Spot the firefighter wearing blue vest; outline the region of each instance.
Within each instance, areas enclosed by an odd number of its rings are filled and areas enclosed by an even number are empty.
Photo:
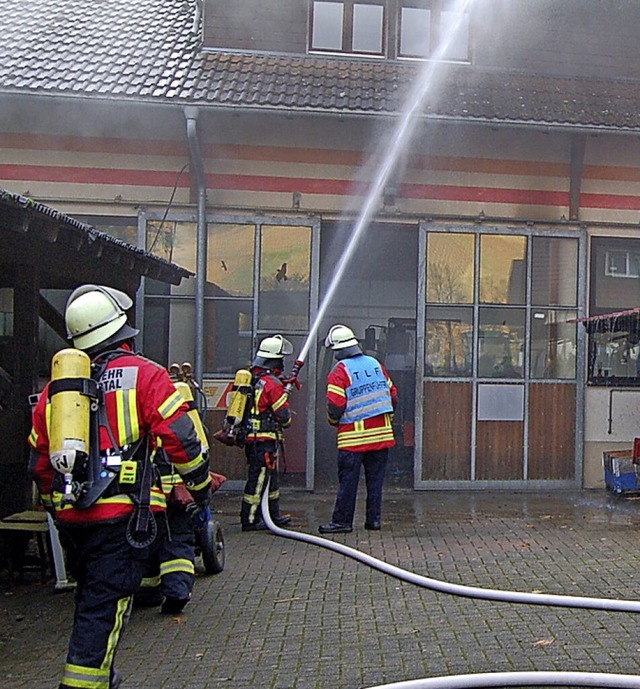
[[[364,529],[381,530],[382,493],[389,448],[395,445],[392,427],[392,420],[397,398],[397,390],[384,366],[373,357],[364,354],[352,330],[346,326],[339,324],[330,329],[325,340],[325,346],[332,349],[338,362],[328,375],[326,399],[329,424],[337,428],[338,466],[339,485],[331,522],[318,526],[321,534],[352,532],[361,466],[364,467],[367,495]]]
[[[155,448],[161,446],[201,509],[205,509],[211,496],[209,468],[185,401],[163,367],[133,352],[133,339],[139,331],[128,325],[126,312],[133,305],[129,296],[119,290],[99,285],[83,285],[70,294],[65,311],[66,330],[75,347],[59,351],[52,361],[52,379],[43,392],[33,412],[33,428],[28,440],[32,450],[31,466],[44,506],[53,515],[66,550],[70,570],[77,582],[73,625],[64,673],[58,689],[117,689],[121,680],[114,667],[115,653],[129,613],[131,600],[141,583],[144,563],[162,536],[166,501],[150,459]]]

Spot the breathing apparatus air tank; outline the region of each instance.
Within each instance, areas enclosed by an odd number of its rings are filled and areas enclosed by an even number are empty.
[[[252,375],[248,369],[240,369],[236,371],[231,391],[229,395],[229,401],[222,429],[214,433],[213,437],[224,444],[230,446],[243,446],[246,435],[246,430],[243,426],[248,414],[253,394]]]
[[[231,392],[231,396],[225,420],[231,427],[236,427],[241,423],[245,416],[246,406],[250,398],[252,390],[251,386],[252,380],[252,376],[250,371],[246,369],[240,369],[236,372]]]
[[[75,503],[73,483],[73,470],[76,465],[87,460],[90,450],[90,428],[91,398],[82,392],[83,382],[91,379],[91,363],[88,355],[84,351],[68,348],[60,351],[52,358],[51,379],[49,390],[51,409],[49,430],[50,460],[53,467],[64,476],[64,488],[63,503]]]
[[[193,395],[191,387],[187,382],[181,381],[174,381],[174,385],[186,401],[189,407],[188,416],[192,421],[195,428],[196,434],[201,443],[203,452],[208,452],[209,446],[207,435],[205,430],[196,404]]]

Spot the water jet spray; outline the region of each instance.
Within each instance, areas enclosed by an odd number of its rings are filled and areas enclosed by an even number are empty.
[[[322,300],[296,363],[305,361],[320,324],[334,295],[361,236],[368,225],[393,171],[400,153],[407,145],[415,129],[420,108],[433,82],[437,72],[451,44],[459,33],[464,15],[468,13],[475,0],[458,0],[450,10],[454,19],[435,51],[409,92],[404,108],[387,144],[382,159],[382,163],[370,187],[348,243],[337,264],[331,281]]]

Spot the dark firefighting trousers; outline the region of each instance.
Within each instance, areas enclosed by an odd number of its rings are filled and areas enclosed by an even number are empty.
[[[169,504],[166,511],[168,528],[164,538],[160,541],[144,567],[143,577],[140,589],[135,596],[134,604],[142,606],[159,605],[164,598],[177,601],[189,601],[195,583],[195,535],[192,517],[182,506]]]
[[[149,549],[134,549],[126,541],[126,530],[128,518],[115,523],[68,527],[60,526],[60,537],[66,551],[70,571],[77,583],[75,593],[75,608],[73,626],[64,673],[59,689],[104,689],[111,686],[114,678],[114,662],[116,650],[129,613],[132,596],[139,586],[142,578],[142,564],[148,555]]]
[[[388,456],[388,449],[363,452],[355,452],[344,450],[338,451],[338,471],[339,485],[332,519],[332,523],[352,526],[355,512],[361,465],[364,469],[367,496],[366,500],[365,523],[372,524],[380,521],[381,517],[382,493]]]
[[[241,509],[241,524],[246,527],[262,522],[260,502],[267,485],[267,479],[270,479],[268,500],[270,517],[276,522],[281,519],[279,501],[280,496],[276,456],[276,444],[272,442],[257,441],[246,443],[244,450],[247,461],[248,473],[243,495]]]

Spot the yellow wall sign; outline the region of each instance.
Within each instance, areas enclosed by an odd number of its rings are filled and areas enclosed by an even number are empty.
[[[216,379],[205,379],[202,384],[202,388],[207,398],[207,410],[226,410],[228,403],[227,397],[231,390],[233,385],[233,381]]]

